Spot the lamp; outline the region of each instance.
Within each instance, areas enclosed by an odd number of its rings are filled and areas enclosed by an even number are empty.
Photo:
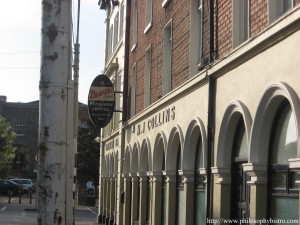
[[[100,137],[96,137],[94,140],[94,142],[100,143]]]

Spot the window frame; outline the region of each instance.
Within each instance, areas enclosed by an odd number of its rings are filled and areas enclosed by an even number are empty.
[[[207,61],[203,56],[203,6],[202,1],[204,0],[194,0],[191,2],[190,11],[191,11],[190,18],[191,23],[190,24],[190,44],[189,49],[190,47],[189,56],[189,76],[192,77],[198,74],[199,70],[202,70],[205,66],[207,62]]]
[[[288,100],[284,99],[280,104],[277,110],[273,119],[272,127],[270,135],[269,143],[268,162],[268,206],[270,206],[272,201],[276,197],[281,197],[294,198],[299,199],[299,185],[298,188],[296,183],[293,187],[292,179],[293,175],[297,175],[296,170],[290,169],[288,163],[284,164],[277,163],[273,165],[273,157],[274,159],[273,153],[276,147],[275,144],[276,134],[279,128],[278,125],[283,116],[286,116],[285,111],[287,108],[285,107],[290,107],[291,110],[293,110]],[[285,174],[285,182],[284,187],[276,187],[274,184],[275,179],[274,177],[279,174]],[[271,215],[271,207],[268,207],[268,217],[272,216]]]
[[[132,66],[131,75],[131,85],[130,102],[130,117],[133,117],[135,115],[136,111],[135,112],[136,102],[136,82],[137,70],[136,66],[137,67],[136,63]]]
[[[293,0],[269,0],[268,3],[268,9],[269,17],[268,15],[269,23],[269,24],[273,23],[275,21],[283,15],[289,11],[293,9],[294,5],[294,1]],[[284,8],[284,3],[288,2],[289,1],[290,7],[291,8],[285,9]]]
[[[13,117],[13,127],[12,125],[13,130],[16,134],[16,136],[25,136],[25,119],[24,115],[17,115]]]
[[[111,23],[109,30],[109,37],[107,41],[107,52],[108,58],[110,58],[113,52],[113,26]]]
[[[162,96],[166,95],[168,93],[172,90],[172,41],[172,18],[165,26],[163,32],[164,32],[163,37],[163,62],[162,81]]]
[[[147,34],[151,28],[153,24],[152,17],[152,6],[153,1],[151,0],[146,0],[145,21],[145,25],[144,34]]]
[[[145,68],[144,85],[144,108],[148,107],[151,103],[151,45],[146,49],[145,56]]]
[[[123,36],[124,28],[124,2],[122,2],[120,12],[119,16],[120,14],[119,21],[120,25],[119,26],[119,40],[121,40]]]
[[[113,30],[114,28],[113,37],[113,51],[115,51],[119,41],[119,32],[118,34],[119,30],[119,12],[117,12],[114,19],[114,26]]]
[[[132,41],[132,46],[131,51],[133,51],[137,48],[137,44],[138,28],[138,1],[136,0],[134,0],[133,9],[133,24]]]
[[[237,47],[249,39],[250,35],[250,7],[249,0],[232,0],[232,45],[233,49]],[[241,24],[240,21],[245,21]]]

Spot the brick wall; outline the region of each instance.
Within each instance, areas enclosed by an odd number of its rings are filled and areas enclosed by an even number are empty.
[[[189,7],[191,6],[184,1],[174,0],[165,8],[161,7],[162,1],[153,1],[153,11],[152,20],[153,24],[151,29],[144,35],[145,23],[145,19],[146,1],[138,1],[138,41],[137,48],[129,54],[129,87],[131,83],[132,66],[136,63],[137,73],[136,105],[136,114],[144,109],[144,91],[145,53],[147,48],[151,45],[151,104],[161,97],[162,93],[162,79],[163,73],[162,69],[163,63],[163,34],[165,25],[172,19],[172,88],[172,90],[188,79],[189,39]],[[131,9],[131,33],[130,37],[132,40],[133,27],[132,22],[134,6],[132,0]],[[130,46],[132,42],[130,39]]]
[[[232,48],[232,1],[219,1],[215,2],[215,9],[214,7],[215,13],[215,51],[214,58],[216,59],[221,58],[229,53]]]
[[[254,37],[255,36],[262,30],[268,26],[268,1],[264,0],[258,0],[256,1],[250,1],[250,37]]]
[[[129,88],[131,84],[132,65],[136,64],[137,73],[136,106],[136,113],[141,112],[144,108],[144,91],[145,53],[147,48],[151,45],[151,104],[158,100],[162,94],[163,60],[163,40],[164,26],[172,19],[172,89],[174,89],[189,79],[189,50],[193,45],[189,43],[190,27],[190,1],[172,0],[166,8],[162,8],[162,0],[153,0],[152,28],[144,35],[145,23],[146,1],[142,0],[138,2],[138,25],[137,48],[133,51],[129,53],[129,61],[128,76]],[[232,50],[232,0],[220,1],[214,0],[214,59],[217,60],[227,56]],[[254,37],[268,26],[268,0],[259,0],[255,1],[250,1],[249,10],[250,19],[249,23],[250,27],[250,38]],[[203,9],[203,57],[209,57],[209,8],[210,0],[204,0]],[[133,27],[132,23],[133,19],[134,0],[131,0],[131,7],[130,48],[132,47],[132,41]],[[300,4],[300,0],[294,0],[294,7]]]

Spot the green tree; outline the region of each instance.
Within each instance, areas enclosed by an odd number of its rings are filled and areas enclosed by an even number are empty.
[[[78,143],[77,152],[78,150],[77,159],[77,165],[78,183],[84,184],[88,181],[93,180],[96,187],[99,180],[99,166],[100,148],[99,143],[95,142],[95,138],[99,135],[99,129],[93,128],[92,124],[87,126],[86,128],[82,127],[78,129]]]
[[[15,149],[13,146],[13,142],[15,139],[16,135],[12,130],[10,124],[6,122],[5,118],[4,118],[0,116],[0,177],[4,178],[8,176],[10,172],[12,167],[12,163],[15,155]]]

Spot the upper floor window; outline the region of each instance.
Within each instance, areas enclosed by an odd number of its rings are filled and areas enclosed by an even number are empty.
[[[15,116],[13,119],[13,125],[12,123],[13,130],[16,134],[18,136],[24,136],[25,134],[25,120],[24,116]]]
[[[144,33],[147,33],[151,27],[152,25],[152,0],[146,0],[146,21]]]
[[[232,21],[233,30],[232,35],[232,45],[234,49],[236,47],[245,41],[249,38],[249,0],[232,0],[233,13],[232,16],[233,16]]]
[[[191,77],[197,74],[199,70],[205,67],[205,60],[203,56],[202,47],[202,43],[203,43],[202,39],[203,27],[202,28],[203,9],[202,0],[193,0],[191,6],[190,11],[191,9],[190,20],[191,20],[190,27],[190,43],[194,43],[190,45],[189,66],[189,71],[190,77]]]
[[[124,24],[123,26],[124,20],[124,1],[121,6],[120,13],[120,25],[119,34],[119,38],[120,40],[123,35],[124,29]]]
[[[288,11],[292,9],[293,5],[293,0],[269,0],[269,23],[271,23],[277,19],[279,17]]]
[[[114,27],[113,42],[113,49],[115,50],[117,46],[118,40],[118,38],[119,34],[118,36],[119,21],[119,13],[118,11],[114,19]]]
[[[130,117],[133,117],[135,114],[135,105],[136,103],[135,104],[136,97],[135,99],[136,87],[136,65],[135,63],[132,67],[131,80],[130,97]]]
[[[137,47],[137,43],[138,27],[138,4],[137,0],[135,0],[133,6],[133,25],[132,42],[132,47],[131,51],[132,51]]]
[[[150,105],[150,87],[151,81],[150,77],[151,73],[151,47],[148,47],[145,54],[145,68],[144,85],[144,106],[145,108]]]
[[[110,57],[112,53],[112,48],[113,42],[112,44],[113,32],[113,25],[111,25],[109,31],[107,43],[107,53],[108,57]]]
[[[172,73],[171,69],[172,69],[172,44],[172,21],[171,21],[165,26],[164,30],[163,49],[163,61],[162,88],[162,95],[164,95],[171,91],[171,87]]]

